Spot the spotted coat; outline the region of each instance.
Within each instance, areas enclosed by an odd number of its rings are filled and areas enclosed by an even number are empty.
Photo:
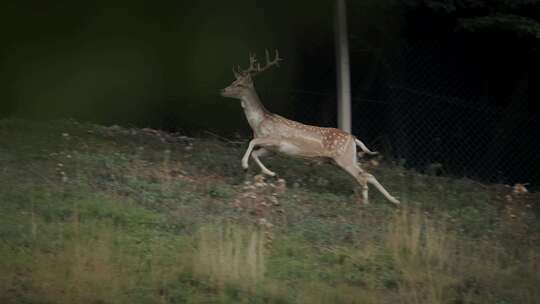
[[[319,149],[314,149],[313,152],[321,156],[328,157],[333,157],[338,156],[345,152],[347,148],[354,143],[354,136],[339,129],[313,126],[300,123],[272,113],[265,113],[265,118],[261,124],[255,129],[255,137],[264,137],[268,136],[277,137],[286,142],[303,142],[308,145],[311,145]],[[315,156],[313,155],[304,155],[307,156]]]

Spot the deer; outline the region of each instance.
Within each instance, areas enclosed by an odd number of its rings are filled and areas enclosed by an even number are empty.
[[[275,66],[279,67],[280,58],[278,50],[275,51],[275,57],[271,61],[269,51],[266,50],[266,64],[262,67],[257,60],[255,54],[249,54],[249,68],[243,69],[239,66],[232,68],[235,79],[230,85],[221,90],[221,96],[240,100],[246,119],[253,132],[253,137],[250,141],[241,161],[242,168],[247,171],[250,156],[259,167],[262,173],[269,176],[276,176],[276,173],[270,170],[261,162],[260,158],[270,152],[276,152],[295,157],[324,159],[329,160],[352,176],[360,186],[362,191],[362,202],[368,205],[368,183],[374,186],[391,202],[399,206],[400,201],[389,193],[377,180],[374,176],[363,170],[358,164],[357,145],[365,154],[374,155],[379,153],[369,150],[365,144],[353,135],[342,130],[334,128],[313,126],[294,121],[273,113],[266,109],[259,97],[254,86],[253,77]]]

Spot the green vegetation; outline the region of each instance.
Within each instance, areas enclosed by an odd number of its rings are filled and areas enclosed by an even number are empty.
[[[328,164],[316,165],[302,161],[278,157],[265,158],[265,162],[283,179],[258,177],[256,167],[245,174],[239,165],[244,146],[215,139],[192,139],[153,130],[98,126],[68,121],[41,123],[16,120],[0,120],[0,303],[538,303],[540,298],[540,229],[538,197],[535,193],[520,193],[501,185],[486,186],[473,181],[424,175],[388,163],[384,166],[366,163],[384,185],[401,198],[403,207],[396,209],[375,191],[371,191],[372,205],[357,205],[353,182],[345,174]]]

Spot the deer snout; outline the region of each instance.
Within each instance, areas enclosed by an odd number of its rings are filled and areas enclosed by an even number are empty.
[[[236,98],[237,92],[236,94],[235,90],[230,88],[231,87],[229,87],[222,89],[220,92],[221,96],[226,97],[232,98]]]

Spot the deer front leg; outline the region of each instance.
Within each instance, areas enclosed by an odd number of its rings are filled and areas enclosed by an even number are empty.
[[[260,149],[253,151],[251,155],[254,160],[258,165],[261,169],[263,174],[265,174],[271,176],[275,176],[276,174],[265,167],[265,165],[260,161],[259,157],[262,156],[268,152],[268,150],[261,148]]]
[[[251,140],[245,153],[243,157],[242,158],[242,168],[245,170],[249,169],[248,168],[248,163],[249,157],[252,152],[252,151],[256,144],[256,140],[258,139],[255,139]]]
[[[242,159],[242,165],[243,169],[248,169],[248,163],[249,157],[251,154],[255,146],[279,146],[279,140],[267,138],[256,138],[251,140],[247,149]]]

